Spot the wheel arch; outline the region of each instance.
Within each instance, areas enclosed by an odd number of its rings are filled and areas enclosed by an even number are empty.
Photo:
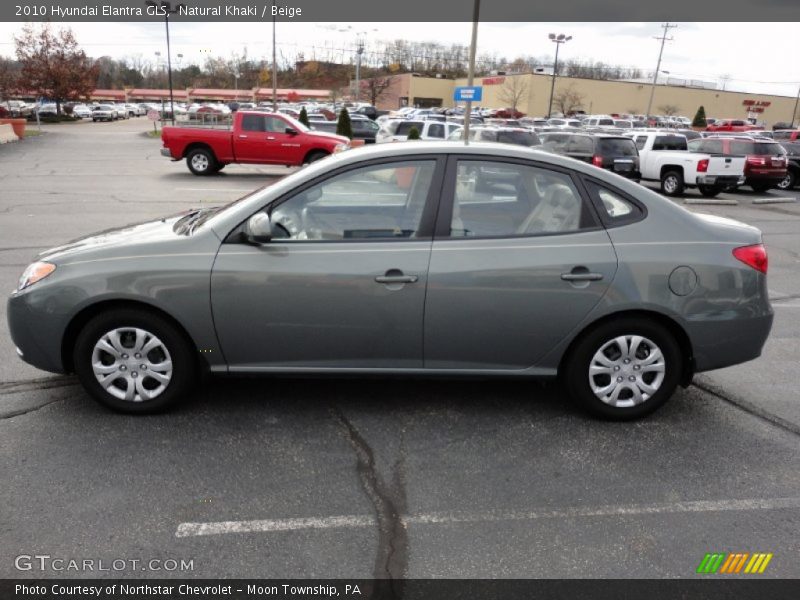
[[[190,348],[195,347],[195,342],[181,323],[166,311],[149,303],[143,301],[123,299],[106,299],[92,304],[81,309],[69,322],[64,332],[61,343],[61,358],[63,367],[66,372],[74,372],[74,347],[78,336],[83,327],[93,318],[98,315],[112,310],[131,309],[150,313],[163,319],[175,327]],[[201,359],[198,354],[196,362],[199,368],[207,370],[209,366]]]
[[[210,145],[204,142],[192,142],[183,149],[182,158],[186,158],[190,152],[194,150],[199,149],[207,150],[216,162],[217,158],[216,155]]]
[[[678,171],[685,180],[685,172],[683,166],[679,165],[663,165],[660,170],[659,178],[662,179],[666,173],[672,171]]]
[[[315,147],[306,152],[303,158],[303,164],[309,162],[309,158],[313,155],[318,154],[322,154],[328,156],[332,154],[332,152],[325,148],[319,147]]]
[[[570,341],[559,362],[558,369],[559,374],[564,372],[564,366],[571,357],[578,342],[586,335],[598,327],[618,319],[631,317],[650,320],[659,324],[669,331],[674,337],[680,348],[683,360],[680,384],[685,387],[690,384],[694,373],[694,358],[693,349],[690,338],[681,324],[666,314],[650,310],[640,309],[633,309],[616,312],[605,315],[582,328]]]

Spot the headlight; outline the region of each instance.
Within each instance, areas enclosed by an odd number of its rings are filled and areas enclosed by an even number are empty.
[[[335,154],[346,150],[350,148],[349,144],[341,143],[339,143],[334,147],[333,152]]]
[[[46,262],[35,262],[27,267],[19,280],[17,291],[21,291],[28,287],[45,278],[56,270],[56,265]]]

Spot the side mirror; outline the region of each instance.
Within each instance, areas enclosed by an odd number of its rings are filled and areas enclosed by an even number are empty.
[[[285,133],[289,135],[296,135],[298,134],[297,130],[291,127],[288,127],[285,129]]]
[[[269,215],[265,212],[260,212],[250,217],[245,225],[244,232],[245,240],[250,243],[259,244],[268,243],[272,237],[272,227]]]

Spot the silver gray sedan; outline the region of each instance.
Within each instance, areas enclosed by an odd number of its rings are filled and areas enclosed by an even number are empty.
[[[161,410],[187,395],[204,370],[219,374],[428,374],[561,378],[568,395],[597,416],[618,419],[639,418],[660,406],[696,373],[758,358],[774,320],[766,285],[767,257],[759,230],[732,220],[693,214],[633,182],[577,161],[521,147],[443,142],[391,144],[348,151],[328,158],[223,207],[206,208],[98,234],[44,252],[25,271],[7,304],[10,330],[20,358],[48,372],[75,372],[91,396],[110,408],[134,414]]]

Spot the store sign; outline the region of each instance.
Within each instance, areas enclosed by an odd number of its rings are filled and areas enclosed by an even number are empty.
[[[742,105],[749,107],[761,107],[765,108],[771,105],[771,101],[751,100],[744,100]]]
[[[475,101],[482,101],[482,86],[460,86],[454,88],[454,102],[464,101],[468,102]]]
[[[505,77],[501,76],[496,77],[488,77],[482,79],[482,85],[497,85],[505,83]]]

